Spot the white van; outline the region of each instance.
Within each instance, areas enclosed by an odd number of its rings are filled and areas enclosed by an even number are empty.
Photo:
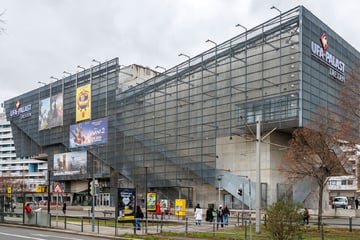
[[[332,208],[344,208],[344,209],[348,207],[348,201],[347,197],[341,196],[337,196],[339,197],[335,197],[332,203]]]

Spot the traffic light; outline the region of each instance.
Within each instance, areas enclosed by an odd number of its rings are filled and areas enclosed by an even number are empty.
[[[93,186],[94,182],[92,181],[90,181],[89,184],[89,191],[90,195],[94,195],[94,184]]]
[[[242,194],[242,189],[238,189],[238,195],[241,196],[242,196],[243,192]]]

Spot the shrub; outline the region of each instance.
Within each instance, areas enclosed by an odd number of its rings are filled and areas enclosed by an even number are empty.
[[[280,201],[275,203],[274,203],[266,209],[266,217],[267,215],[266,223],[266,227],[270,235],[271,239],[280,240],[284,240],[293,239],[298,236],[299,231],[303,220],[303,217],[301,209],[299,205],[291,201]]]

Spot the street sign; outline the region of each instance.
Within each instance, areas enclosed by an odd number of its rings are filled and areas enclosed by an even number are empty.
[[[58,181],[55,185],[54,190],[53,188],[53,193],[64,193],[64,191],[61,186],[59,182]]]

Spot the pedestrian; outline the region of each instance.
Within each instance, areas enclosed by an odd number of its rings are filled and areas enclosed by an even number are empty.
[[[206,221],[211,222],[212,222],[214,217],[213,215],[213,211],[214,211],[212,207],[210,206],[209,206],[206,212]]]
[[[309,212],[307,208],[304,209],[303,218],[304,224],[307,223],[305,224],[309,224],[309,220],[310,216]]]
[[[355,200],[355,206],[357,210],[359,206],[359,201],[357,197]]]
[[[64,201],[62,208],[63,214],[66,214],[66,209],[67,207],[65,202]]]
[[[229,218],[230,212],[227,206],[227,204],[223,210],[223,212],[224,224],[227,225],[228,225]]]
[[[219,228],[219,224],[221,224],[222,229],[224,227],[223,220],[223,210],[222,205],[219,205],[219,207],[217,211],[217,229]]]
[[[25,207],[24,205],[24,209],[26,214],[30,219],[32,216],[32,209],[30,205],[30,203],[27,203]]]
[[[196,225],[201,225],[202,217],[202,210],[199,203],[198,203],[195,208],[194,213],[194,214]]]
[[[136,230],[141,230],[141,219],[145,218],[144,217],[144,215],[142,211],[140,206],[138,204],[136,208],[135,219],[135,224]]]

